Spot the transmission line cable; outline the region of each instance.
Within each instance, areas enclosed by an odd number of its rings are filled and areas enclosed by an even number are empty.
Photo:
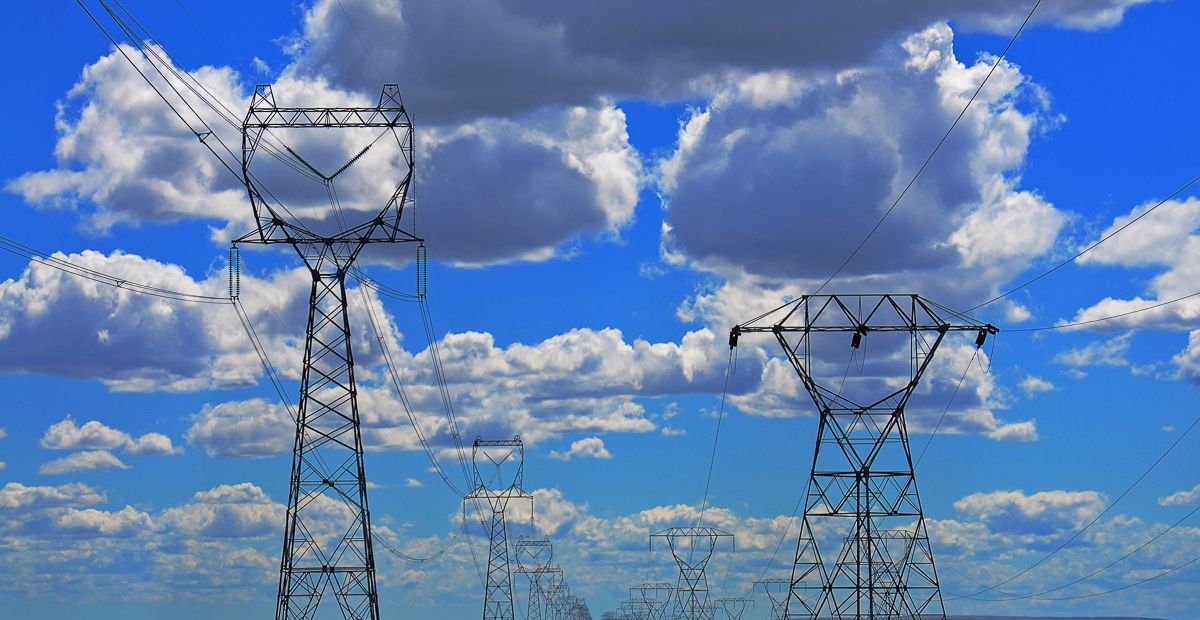
[[[1141,308],[1112,315],[1081,321],[1028,328],[1006,328],[1005,332],[1037,332],[1053,330],[1067,329],[1097,323],[1113,320],[1159,308],[1192,298],[1200,295],[1200,291],[1196,292]]]
[[[929,447],[944,421],[952,404],[964,381],[970,369],[972,364],[976,359],[980,350],[978,347],[974,349],[971,357],[968,361],[937,423],[924,444],[916,461],[917,466],[921,463]]]
[[[986,587],[976,592],[960,597],[971,599],[996,589],[1019,578],[1040,566],[1066,547],[1094,525],[1117,505],[1155,469],[1200,423],[1200,416],[1197,416],[1172,444],[1163,452],[1124,490],[1098,514],[1086,524],[1036,562],[1007,578],[995,584]]]
[[[1049,598],[1044,595],[1063,590],[1099,575],[1119,563],[1138,553],[1177,527],[1184,521],[1200,511],[1200,503],[1197,506],[1170,525],[1156,534],[1136,548],[1088,574],[1056,587],[1044,590],[1034,594],[1024,595],[1002,592],[998,592],[1007,596],[1003,598],[977,598],[973,600],[995,602],[1022,600],[1064,600],[1056,598]],[[966,598],[961,596],[951,595],[955,598]]]
[[[1027,280],[1022,283],[999,294],[992,298],[969,309],[965,312],[971,312],[1005,298],[1050,275],[1065,266],[1072,263],[1085,254],[1125,230],[1177,196],[1200,180],[1200,174],[1190,180],[1170,194],[1145,211],[1095,242],[1089,245],[1072,256],[1034,277]]]
[[[855,257],[880,228],[885,221],[912,187],[945,143],[949,137],[976,99],[995,71],[999,66],[1040,5],[1042,0],[1037,0],[1002,52],[997,58],[966,104],[935,146],[931,152],[892,203],[867,234],[834,271],[812,294],[817,294],[827,286]]]
[[[227,304],[231,302],[225,297],[195,294],[150,285],[130,280],[104,272],[85,267],[36,249],[7,237],[0,236],[0,249],[53,269],[101,284],[128,291],[145,295],[178,301],[209,304]]]
[[[718,448],[719,439],[728,392],[729,379],[733,365],[735,347],[730,347],[729,357],[725,373],[723,390],[721,399],[708,470],[697,522],[697,528],[702,526],[704,514],[707,506],[707,501]]]

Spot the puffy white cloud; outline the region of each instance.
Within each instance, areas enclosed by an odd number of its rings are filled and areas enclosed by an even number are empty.
[[[18,482],[7,482],[0,490],[0,510],[35,510],[54,507],[89,505],[101,502],[106,499],[106,495],[85,484],[71,483],[54,486],[28,486]]]
[[[608,102],[533,111],[516,118],[492,118],[420,128],[417,147],[421,191],[422,233],[437,239],[434,255],[439,259],[473,263],[549,258],[563,244],[581,235],[615,233],[631,220],[642,176],[640,160],[628,142],[624,114]],[[197,142],[119,53],[114,51],[87,67],[59,111],[56,169],[27,173],[7,185],[39,208],[79,208],[92,228],[104,232],[114,225],[199,219],[215,223],[213,239],[221,244],[252,229],[251,207],[240,182]],[[373,149],[339,176],[339,198],[351,221],[382,208],[405,173],[384,150],[391,143],[351,131],[339,133],[340,143],[299,130],[277,130],[267,142],[281,154],[283,144],[319,163],[330,157],[335,167],[368,142]],[[331,210],[322,187],[311,187],[264,151],[251,170],[305,224],[317,231],[332,225]],[[278,105],[373,105],[380,87],[374,84],[366,95],[334,87],[325,76],[300,77],[289,71],[273,85]],[[239,114],[249,106],[248,90],[236,73],[228,68],[203,67],[192,73],[213,95]],[[197,101],[189,101],[235,151],[241,137]],[[135,52],[126,48],[148,75],[156,74]],[[236,170],[237,160],[218,149]]]
[[[255,538],[275,534],[284,522],[286,507],[273,501],[259,487],[247,482],[231,485],[222,485],[206,491],[197,492],[189,503],[165,510],[159,520],[161,526],[198,538]]]
[[[994,532],[1047,536],[1078,527],[1097,515],[1105,506],[1105,497],[1096,491],[1065,491],[1057,490],[1027,494],[1022,491],[998,491],[986,493],[974,493],[954,502],[955,510],[978,519]]]
[[[679,343],[653,343],[637,338],[628,343],[619,329],[575,329],[534,344],[515,343],[500,348],[491,334],[479,332],[450,333],[439,341],[440,356],[463,434],[500,437],[520,433],[529,445],[564,433],[651,432],[658,428],[637,398],[714,390],[720,387],[726,348],[707,328],[687,333]],[[285,452],[292,446],[294,424],[282,406],[259,399],[208,405],[192,416],[192,424],[184,436],[190,445],[203,448],[210,456],[257,457]],[[367,448],[421,450],[404,409],[389,383],[361,380],[358,389]],[[428,349],[412,354],[397,348],[395,360],[414,409],[413,416],[435,448],[452,448]],[[746,381],[753,377],[756,367],[751,359],[744,365]]]
[[[986,433],[989,438],[999,441],[1036,441],[1039,437],[1036,425],[1036,420],[1028,420],[1012,423],[1002,424],[991,430]]]
[[[43,448],[59,450],[107,450],[120,449],[132,455],[168,455],[177,453],[169,437],[159,433],[148,433],[136,438],[126,432],[107,426],[100,422],[93,420],[78,427],[72,417],[68,417],[49,427],[39,443]]]
[[[1108,339],[1091,342],[1082,347],[1069,349],[1055,356],[1054,361],[1074,367],[1101,366],[1121,367],[1129,365],[1128,354],[1132,332]]]
[[[95,449],[112,449],[127,446],[132,440],[128,433],[109,427],[98,421],[89,421],[81,427],[76,425],[75,421],[68,416],[62,421],[50,426],[46,431],[40,442],[41,447],[49,449],[68,450]]]
[[[770,11],[745,11],[735,2],[710,3],[701,7],[679,0],[648,4],[621,0],[598,6],[588,2],[527,3],[408,0],[321,0],[306,11],[303,33],[292,42],[295,60],[289,71],[328,76],[340,83],[360,88],[377,88],[380,66],[410,91],[412,105],[440,123],[444,119],[512,114],[549,105],[587,104],[608,96],[654,99],[686,99],[704,92],[708,81],[732,69],[765,72],[780,68],[845,66],[860,63],[886,41],[939,20],[955,20],[971,28],[1011,34],[1029,8],[997,0],[965,2],[873,3],[867,7],[837,4],[823,7],[818,20],[807,5],[781,5]],[[1033,22],[1090,30],[1119,24],[1127,8],[1143,0],[1106,0],[1102,2],[1062,2],[1041,6]],[[779,90],[780,86],[764,82],[757,93]]]
[[[424,486],[422,482],[416,479],[412,478],[407,478],[404,482],[404,487],[409,488],[419,488]]]
[[[89,228],[104,232],[116,223],[165,222],[185,218],[249,222],[250,215],[241,184],[224,170],[130,66],[116,50],[84,68],[82,76],[60,105],[55,124],[60,137],[54,153],[60,166],[52,170],[28,173],[10,182],[8,187],[36,206],[47,208],[82,208]],[[228,68],[199,67],[195,76],[219,97],[241,110],[249,106],[237,89],[238,76]],[[240,144],[239,133],[206,113],[211,124],[233,149]],[[139,59],[140,68],[162,87],[166,87],[149,65]],[[128,46],[123,50],[136,60],[138,53]]]
[[[140,294],[69,275],[34,262],[18,278],[0,282],[0,371],[37,373],[103,380],[113,391],[193,391],[254,385],[261,373],[260,362],[229,305],[183,303]],[[306,270],[296,269],[277,272],[262,280],[243,272],[241,302],[278,371],[286,380],[299,378],[310,278]],[[196,280],[180,267],[117,251],[108,255],[85,250],[77,254],[55,254],[55,258],[132,281],[188,293],[219,297],[226,294],[226,274],[216,271]],[[354,343],[356,360],[367,366],[380,362],[378,343],[368,330],[357,328]],[[351,321],[357,326],[368,325],[366,309],[356,288],[349,289],[348,300]],[[399,347],[399,336],[391,322],[384,321],[380,328],[392,347]],[[131,449],[144,453],[163,447],[163,438],[151,438]],[[366,296],[378,316],[384,311],[373,291]]]
[[[420,215],[421,234],[432,240],[433,257],[464,263],[484,263],[516,259],[537,260],[553,256],[558,245],[583,234],[615,233],[632,220],[642,176],[640,159],[628,142],[624,112],[608,104],[592,108],[579,107],[541,111],[516,119],[485,119],[453,127],[429,129],[419,141]]]
[[[1167,201],[1153,211],[1148,212],[1158,201],[1152,200],[1136,207],[1128,214],[1118,217],[1096,237],[1101,238],[1114,233],[1139,217],[1134,229],[1117,234],[1078,259],[1083,266],[1161,267],[1166,269],[1149,280],[1147,293],[1128,299],[1106,297],[1079,311],[1071,319],[1060,322],[1084,322],[1112,316],[1117,318],[1074,328],[1113,333],[1134,328],[1189,330],[1200,315],[1200,299],[1191,298],[1152,309],[1147,308],[1195,293],[1195,282],[1200,273],[1197,266],[1200,256],[1200,199],[1192,198]]]
[[[1032,375],[1027,375],[1019,384],[1020,389],[1025,392],[1026,395],[1031,397],[1038,393],[1052,391],[1056,389],[1053,383],[1042,378]]]
[[[904,40],[902,50],[885,49],[870,63],[852,70],[796,72],[789,79],[800,85],[775,92],[766,101],[759,93],[761,84],[781,81],[777,74],[743,77],[695,114],[681,130],[679,149],[662,164],[660,185],[669,200],[664,238],[670,257],[733,276],[816,280],[829,274],[883,213],[930,151],[930,136],[940,135],[960,111],[992,64],[987,57],[968,67],[954,57],[952,32],[946,25],[935,25]],[[1023,103],[1036,90],[1015,65],[1003,62],[932,164],[886,223],[886,230],[869,242],[843,275],[842,288],[917,281],[954,278],[956,300],[978,297],[1012,277],[1049,248],[1067,218],[1036,195],[1018,189],[1016,171],[1022,166],[1033,129],[1047,120],[1044,105],[1036,97],[1031,109]],[[739,197],[736,217],[727,206],[731,191]]]
[[[552,449],[547,456],[552,459],[561,460],[584,459],[611,459],[612,455],[606,448],[602,439],[598,437],[588,437],[572,442],[569,449],[561,452]]]
[[[1158,499],[1158,503],[1163,506],[1189,505],[1200,498],[1200,483],[1190,489],[1182,490],[1176,492]]]
[[[52,527],[59,532],[82,536],[132,537],[152,527],[152,520],[148,514],[137,510],[128,505],[118,511],[108,511],[93,509],[70,509],[59,515],[52,523]]]
[[[10,482],[0,489],[0,545],[6,561],[0,569],[0,593],[7,597],[24,596],[52,587],[56,593],[95,596],[97,600],[128,603],[196,600],[197,593],[216,588],[233,600],[247,600],[252,596],[266,595],[277,578],[277,564],[267,560],[262,550],[247,546],[249,538],[216,538],[212,536],[243,536],[265,527],[253,514],[253,508],[266,501],[253,485],[225,485],[197,494],[189,504],[165,510],[159,518],[131,506],[107,508],[105,494],[82,484],[34,487]],[[282,521],[282,507],[276,507],[276,529]],[[218,516],[214,519],[204,519],[205,507]],[[236,519],[238,508],[243,509],[242,520]],[[195,525],[193,530],[179,525]]]
[[[198,412],[191,416],[191,424],[183,436],[189,445],[201,448],[210,456],[248,458],[263,457],[286,452],[291,449],[295,436],[295,423],[283,405],[260,399],[223,403],[215,405],[206,405]]]
[[[102,471],[114,469],[129,469],[129,466],[112,453],[106,450],[89,450],[91,451],[76,452],[68,456],[46,462],[39,469],[39,473],[45,475],[58,475],[83,471]]]

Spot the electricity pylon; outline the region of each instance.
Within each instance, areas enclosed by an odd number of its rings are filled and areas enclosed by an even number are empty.
[[[558,565],[550,564],[540,573],[539,586],[544,606],[542,610],[544,620],[556,620],[556,610],[553,603],[552,588],[556,588],[562,584],[564,577],[562,569]]]
[[[675,600],[679,585],[670,583],[644,583],[632,589],[637,595],[646,607],[646,620],[665,620],[667,610],[671,603]]]
[[[665,539],[676,562],[680,572],[678,584],[674,617],[679,620],[713,620],[713,609],[708,602],[709,595],[706,574],[706,566],[721,539],[727,538],[732,542],[733,534],[709,527],[676,527],[651,535],[651,540],[658,538]]]
[[[741,598],[721,598],[716,601],[718,607],[723,613],[722,620],[741,620],[745,611],[752,605],[752,599],[743,597]]]
[[[553,547],[548,538],[539,539],[522,537],[515,544],[515,552],[519,573],[525,574],[529,582],[526,620],[542,620],[542,605],[544,601],[544,595],[542,591],[542,578],[550,569],[553,556]]]
[[[736,346],[740,333],[773,333],[820,413],[819,426],[785,611],[785,618],[945,618],[945,610],[916,483],[904,409],[942,341],[949,332],[976,332],[976,348],[999,330],[916,295],[881,294],[877,295],[807,295],[732,330],[729,345]],[[879,341],[874,347],[876,376],[856,380],[848,392],[845,381],[854,361],[868,338]],[[840,524],[840,542],[833,564],[824,562],[815,532],[837,532]],[[853,349],[845,373],[818,357],[848,343]],[[899,376],[907,361],[907,377]],[[850,342],[837,342],[849,334]]]
[[[619,602],[620,617],[626,620],[646,620],[646,608],[644,602],[639,599],[632,598]]]
[[[512,586],[512,576],[508,546],[505,512],[511,499],[533,499],[523,488],[524,460],[523,442],[517,435],[511,440],[485,440],[478,437],[474,440],[472,454],[475,489],[465,496],[466,500],[486,500],[491,510],[489,533],[489,551],[487,577],[485,586],[483,620],[514,620],[514,608]]]
[[[413,128],[396,85],[387,84],[375,107],[353,108],[277,107],[270,85],[257,85],[242,127],[241,172],[258,227],[234,243],[289,244],[306,264],[312,278],[296,431],[276,611],[277,620],[314,618],[327,589],[333,592],[342,619],[378,620],[379,612],[351,334],[346,304],[346,276],[360,252],[367,244],[421,241],[399,227],[413,173]],[[310,181],[318,180],[333,196],[335,179],[366,155],[368,149],[390,149],[402,167],[399,185],[376,205],[368,205],[370,217],[347,224],[334,202],[338,224],[333,226],[329,211],[301,220],[278,196],[295,196],[294,187],[266,187],[256,172],[255,156],[260,147],[284,158],[275,131],[292,135],[322,133],[323,143],[315,152],[340,151],[338,143],[325,138],[331,130],[340,130],[342,143],[369,133],[377,136],[331,175],[302,173]],[[293,170],[315,170],[297,151],[285,143]],[[279,175],[263,174],[261,178],[276,180]]]
[[[783,620],[784,616],[784,610],[790,590],[790,579],[770,578],[772,579],[763,579],[755,582],[755,586],[767,595],[771,610],[771,620]]]
[[[562,579],[558,583],[546,587],[547,600],[556,620],[569,620],[568,609],[570,594],[570,589],[568,584]]]

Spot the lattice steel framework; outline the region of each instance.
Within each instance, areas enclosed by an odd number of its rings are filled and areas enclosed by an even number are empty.
[[[744,614],[752,605],[752,599],[743,597],[735,598],[718,598],[714,607],[722,612],[722,620],[741,620]]]
[[[312,279],[287,512],[276,609],[277,620],[316,618],[325,593],[332,590],[342,619],[378,620],[379,612],[374,559],[350,327],[346,305],[346,275],[365,244],[421,241],[399,227],[403,210],[409,201],[408,190],[413,173],[413,127],[395,84],[385,85],[376,106],[364,108],[277,108],[270,85],[257,86],[242,126],[241,172],[258,227],[234,243],[289,244],[310,270]],[[351,128],[377,128],[382,136],[389,132],[400,150],[401,178],[390,198],[366,222],[343,225],[341,231],[319,235],[294,216],[253,173],[253,162],[260,146],[272,142],[268,134],[273,129],[328,131]],[[332,189],[333,178],[354,164],[370,148],[370,144],[333,174],[322,179]]]
[[[676,527],[651,535],[651,541],[655,538],[665,539],[680,571],[676,597],[674,618],[681,620],[713,620],[714,612],[712,605],[708,602],[709,594],[706,576],[706,566],[722,538],[733,542],[733,534],[712,527]]]
[[[619,602],[620,617],[626,620],[646,620],[646,615],[647,611],[644,602],[637,598],[632,598]]]
[[[477,437],[473,442],[472,459],[475,489],[464,498],[469,501],[486,499],[491,510],[489,532],[489,555],[484,597],[483,620],[514,620],[514,608],[511,571],[505,511],[512,499],[533,499],[523,488],[524,462],[523,442],[517,435],[512,440],[485,440]]]
[[[770,579],[763,579],[755,582],[755,587],[766,594],[771,607],[771,620],[783,620],[784,616],[784,611],[790,590],[791,579],[772,578]]]
[[[517,559],[518,573],[526,574],[529,584],[528,591],[526,620],[542,620],[542,606],[545,598],[542,588],[542,582],[544,575],[552,570],[553,547],[551,541],[547,538],[538,539],[522,537],[515,544],[515,555]],[[561,573],[561,569],[553,567],[554,571]]]
[[[643,602],[645,609],[645,616],[647,620],[665,620],[668,607],[675,600],[679,585],[670,583],[645,583],[631,589],[631,593],[637,593],[634,597],[639,599]]]
[[[976,347],[999,330],[914,294],[808,295],[732,330],[729,343],[735,347],[740,334],[756,332],[773,333],[820,413],[819,426],[784,618],[945,618],[944,605],[918,493],[905,416],[906,405],[946,335],[954,331],[977,332]],[[882,391],[859,403],[818,380],[814,371],[814,347],[827,351],[829,334],[849,334],[851,348],[858,349],[871,332],[903,336],[908,350],[908,378],[885,377]],[[842,532],[834,563],[824,562],[815,532]]]

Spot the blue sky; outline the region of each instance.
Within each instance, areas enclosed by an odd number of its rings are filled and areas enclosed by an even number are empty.
[[[648,533],[695,520],[713,443],[730,327],[818,285],[869,230],[963,106],[1029,8],[992,1],[814,8],[800,3],[752,12],[737,4],[555,3],[366,1],[191,3],[126,3],[178,62],[240,111],[256,82],[275,82],[277,96],[373,100],[383,76],[398,83],[418,127],[418,213],[431,259],[430,308],[465,436],[521,434],[527,441],[526,484],[574,592],[586,597],[594,614],[614,608],[634,583],[675,579],[664,548],[647,555]],[[273,608],[291,432],[229,306],[199,307],[96,286],[7,254],[0,256],[0,493],[0,598],[15,617],[257,617]],[[830,291],[909,290],[967,309],[1063,261],[1193,178],[1200,88],[1189,78],[1200,9],[1192,3],[1106,0],[1093,3],[1044,3],[920,181]],[[1107,507],[1189,427],[1200,373],[1200,302],[1193,299],[1082,329],[1002,333],[968,373],[917,475],[950,613],[1196,616],[1200,573],[1194,565],[1141,586],[1093,598],[996,602],[956,599],[1032,565]],[[15,7],[2,27],[11,47],[1,161],[3,235],[90,268],[174,289],[222,295],[227,241],[249,228],[250,204],[75,5]],[[738,535],[737,551],[714,560],[714,595],[739,596],[758,575],[786,577],[790,541],[768,566],[807,478],[816,427],[810,404],[769,340],[743,337],[718,446],[706,520]],[[1193,293],[1200,248],[1200,191],[1194,186],[1080,260],[978,313],[1004,331],[1107,316]],[[462,505],[431,470],[384,378],[380,354],[364,334],[360,349],[373,513],[388,539],[413,556],[436,552],[455,528]],[[1139,546],[1200,504],[1197,438],[1189,434],[1134,490],[1063,551],[1000,590],[1021,596],[1068,583]],[[308,277],[284,251],[245,250],[242,299],[293,393]],[[483,593],[462,540],[436,562],[415,565],[381,552],[379,570],[384,614],[476,616]],[[452,462],[416,306],[371,296],[391,320],[387,333],[427,431],[444,462]],[[1104,573],[1048,597],[1081,596],[1121,587],[1187,562],[1200,546],[1200,524],[1191,519]],[[914,445],[924,446],[972,352],[965,338],[949,340],[908,413]],[[371,276],[401,290],[412,290],[411,248],[363,256]]]

